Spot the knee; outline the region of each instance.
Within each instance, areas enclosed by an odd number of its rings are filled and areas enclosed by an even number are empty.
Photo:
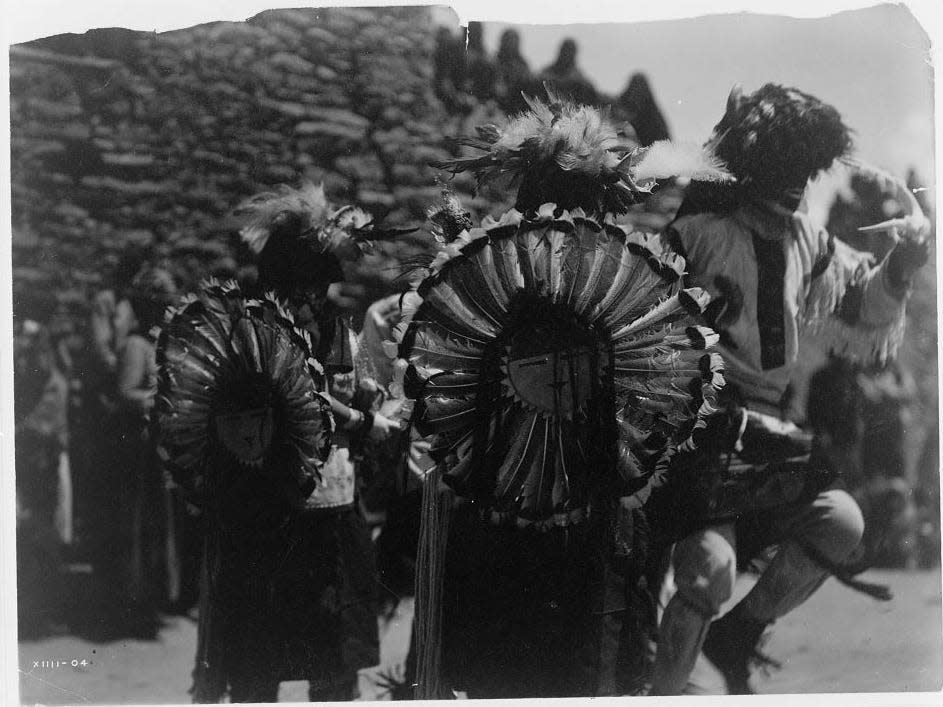
[[[860,507],[849,494],[843,491],[836,490],[823,494],[825,510],[813,536],[808,539],[832,560],[838,562],[844,560],[859,544],[864,533],[865,523]]]
[[[703,614],[711,616],[718,614],[723,604],[731,598],[736,580],[736,557],[734,547],[716,532],[708,531],[686,539],[677,546],[674,559],[675,571],[675,583],[679,597]]]

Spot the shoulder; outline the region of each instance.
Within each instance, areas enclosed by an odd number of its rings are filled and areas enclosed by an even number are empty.
[[[144,356],[150,353],[155,348],[150,339],[138,333],[134,333],[129,335],[124,347],[124,353],[128,356]]]
[[[709,238],[715,242],[740,233],[744,229],[731,215],[723,215],[710,212],[699,213],[682,216],[674,220],[668,227],[669,232],[673,231],[689,249],[698,240]]]
[[[730,215],[721,214],[713,212],[699,212],[680,216],[673,221],[671,225],[682,228],[719,228],[726,227],[735,222]]]
[[[110,289],[106,289],[98,292],[93,296],[92,303],[92,313],[99,314],[105,313],[109,314],[113,313],[116,307],[116,299],[114,291]]]

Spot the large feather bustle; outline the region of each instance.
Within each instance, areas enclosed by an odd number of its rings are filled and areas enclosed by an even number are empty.
[[[683,260],[656,237],[590,218],[580,212],[562,212],[550,203],[528,218],[515,210],[468,231],[444,248],[420,285],[406,296],[408,312],[396,330],[399,360],[393,365],[397,384],[417,401],[414,423],[422,434],[431,434],[444,480],[461,493],[481,496],[483,483],[495,518],[543,527],[572,523],[584,513],[588,490],[586,444],[579,420],[535,410],[509,387],[507,368],[487,363],[515,323],[513,310],[523,294],[563,307],[600,332],[608,332],[609,360],[621,426],[617,474],[630,488],[658,486],[664,479],[662,458],[685,443],[711,409],[718,389],[723,385],[722,366],[706,353],[718,337],[697,318],[708,299],[703,291],[682,289]],[[496,477],[486,481],[473,456],[472,433],[482,414],[482,400],[488,400],[490,419],[484,453]]]
[[[433,166],[453,172],[473,171],[479,184],[506,178],[518,189],[517,209],[530,212],[549,201],[566,210],[579,208],[592,215],[622,213],[639,200],[639,193],[651,190],[655,180],[678,176],[708,180],[725,180],[731,177],[707,148],[693,148],[662,141],[648,148],[636,148],[622,139],[605,113],[594,107],[569,103],[548,91],[549,103],[525,96],[529,108],[513,118],[502,128],[490,125],[477,128],[478,138],[458,138],[455,142],[483,151],[482,155],[435,162]]]

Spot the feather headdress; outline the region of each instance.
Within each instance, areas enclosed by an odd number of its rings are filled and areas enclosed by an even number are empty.
[[[478,138],[458,138],[455,142],[484,151],[482,155],[437,162],[432,165],[456,173],[468,170],[474,172],[479,183],[505,178],[518,189],[516,208],[523,212],[535,211],[545,202],[569,210],[579,208],[589,214],[623,213],[654,185],[656,179],[676,176],[706,180],[724,180],[730,178],[721,163],[704,148],[682,146],[664,140],[648,148],[636,148],[621,139],[615,127],[604,113],[594,107],[574,104],[560,99],[548,90],[549,103],[524,95],[529,109],[511,119],[504,128],[488,125],[477,128]]]
[[[348,205],[339,207],[332,205],[325,195],[323,186],[308,182],[296,189],[283,185],[275,191],[256,195],[242,203],[233,211],[233,215],[245,223],[239,234],[254,253],[259,256],[260,279],[267,280],[264,285],[283,289],[285,281],[300,278],[328,283],[343,280],[341,262],[359,257],[371,248],[373,241],[387,240],[414,230],[383,228],[376,224],[368,213],[357,207]]]
[[[727,165],[741,187],[765,198],[778,198],[784,191],[804,187],[807,181],[821,170],[828,169],[834,161],[848,154],[852,147],[851,131],[843,122],[837,110],[813,96],[796,89],[769,83],[750,95],[743,95],[739,86],[735,86],[729,95],[724,116],[715,127],[708,145]]]

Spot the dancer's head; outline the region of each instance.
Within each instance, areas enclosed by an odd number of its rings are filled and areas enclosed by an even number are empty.
[[[835,108],[800,90],[769,83],[750,95],[744,95],[736,86],[728,97],[726,112],[714,129],[710,144],[717,156],[723,160],[746,194],[756,197],[796,205],[809,179],[832,166],[835,160],[847,154],[852,146],[850,131]]]

